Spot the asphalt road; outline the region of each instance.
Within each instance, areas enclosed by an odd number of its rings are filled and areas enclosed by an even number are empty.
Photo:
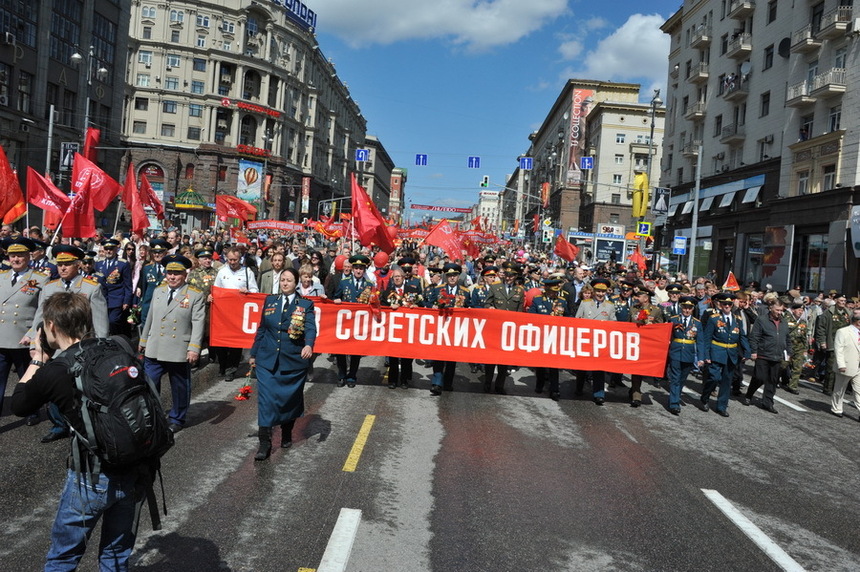
[[[417,364],[413,388],[390,390],[383,376],[382,357],[364,357],[357,388],[337,388],[331,363],[322,355],[306,392],[307,414],[296,425],[292,450],[276,449],[268,462],[255,462],[256,403],[233,400],[241,380],[228,383],[216,378],[216,365],[197,373],[189,423],[165,458],[163,470],[168,511],[162,531],[152,532],[145,512],[133,559],[133,570],[159,572],[346,570],[354,571],[689,570],[860,570],[860,483],[857,410],[846,404],[844,420],[829,415],[824,395],[807,385],[798,397],[780,391],[777,416],[732,400],[728,419],[700,411],[689,394],[680,418],[668,414],[666,388],[648,385],[642,408],[630,408],[621,389],[599,408],[585,397],[573,398],[569,373],[562,372],[562,399],[558,403],[533,392],[534,376],[528,368],[515,371],[506,396],[483,394],[478,376],[460,363],[454,391],[435,398],[429,394],[429,367]],[[62,481],[68,442],[38,443],[48,424],[30,427],[7,413],[0,420],[0,483],[0,571],[41,570]],[[81,569],[95,569],[95,541]],[[355,462],[355,471],[343,470],[348,458]]]

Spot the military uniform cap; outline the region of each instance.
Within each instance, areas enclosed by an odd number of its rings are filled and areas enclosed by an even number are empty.
[[[416,260],[414,258],[410,257],[403,257],[398,260],[397,265],[401,267],[411,267],[415,265],[416,264]]]
[[[733,301],[735,298],[734,294],[727,292],[721,292],[714,295],[712,299],[718,303],[723,302],[729,301]]]
[[[54,246],[52,249],[52,253],[57,263],[71,262],[81,260],[84,258],[85,254],[83,250],[77,247],[70,245],[60,244]]]
[[[83,258],[84,261],[94,261],[97,254],[95,251],[86,251]]]
[[[370,259],[366,256],[362,254],[357,254],[350,257],[349,260],[350,264],[354,266],[362,266],[367,267],[370,263]]]
[[[682,293],[684,289],[683,285],[676,283],[672,283],[674,284],[671,284],[666,287],[666,291],[671,294],[672,293]]]
[[[697,301],[694,297],[688,296],[683,296],[680,300],[680,305],[683,306],[687,306],[694,307],[697,305]]]
[[[195,257],[198,258],[205,257],[209,257],[209,258],[213,257],[213,253],[212,249],[206,248],[198,250],[195,253]]]
[[[591,281],[590,283],[593,289],[596,290],[605,291],[610,289],[610,281],[602,278],[598,278]]]
[[[13,238],[6,238],[0,244],[8,254],[30,252],[34,251],[34,244],[32,240],[21,236]]]
[[[120,246],[120,242],[118,240],[111,238],[105,240],[101,243],[103,247],[108,248],[117,248]]]
[[[455,263],[448,263],[443,266],[443,271],[446,275],[457,274],[457,275],[461,274],[462,270],[461,266]]]
[[[496,260],[496,256],[494,255],[486,255],[482,260],[486,263],[494,263]]]
[[[173,247],[170,243],[163,239],[153,239],[150,243],[150,252],[162,252],[170,250]]]
[[[436,267],[431,267],[427,268],[428,272],[432,274],[440,274],[444,271],[440,268]]]
[[[45,250],[47,249],[49,245],[48,243],[41,240],[35,239],[31,239],[31,240],[33,244],[33,250]]]
[[[495,266],[488,266],[483,269],[481,273],[482,276],[491,275],[496,275],[499,269]]]
[[[185,256],[176,254],[165,256],[161,262],[167,272],[175,271],[176,272],[184,272],[192,267],[192,262]]]

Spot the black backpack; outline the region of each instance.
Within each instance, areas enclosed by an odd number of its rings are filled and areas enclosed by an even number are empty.
[[[75,401],[79,406],[85,432],[79,432],[71,425],[74,470],[79,473],[85,470],[92,475],[97,474],[104,468],[128,470],[138,467],[144,479],[143,484],[153,517],[153,529],[159,529],[158,513],[152,488],[155,473],[160,471],[160,459],[174,444],[174,437],[154,385],[145,375],[142,364],[126,339],[120,336],[106,338],[94,338],[82,340],[75,352],[63,356],[69,364],[69,373],[74,375],[76,384]],[[82,446],[89,453],[85,465],[80,455]]]

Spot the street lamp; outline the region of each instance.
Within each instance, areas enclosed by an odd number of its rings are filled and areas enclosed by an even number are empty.
[[[95,48],[91,45],[88,52],[88,56],[83,55],[79,51],[75,51],[70,57],[71,63],[78,67],[86,58],[88,63],[87,74],[87,81],[85,105],[85,110],[83,128],[84,140],[86,137],[86,132],[89,125],[90,101],[90,92],[92,85],[93,70],[94,64],[98,63],[95,56]],[[100,65],[95,72],[98,79],[103,81],[107,76],[109,72],[104,66]]]
[[[656,109],[664,103],[660,98],[660,89],[655,89],[654,94],[650,103],[650,129],[647,164],[646,171],[647,180],[649,188],[653,186],[651,182],[651,171],[654,147],[654,137],[656,114]]]

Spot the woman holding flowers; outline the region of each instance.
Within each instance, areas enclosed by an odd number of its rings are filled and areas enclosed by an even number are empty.
[[[303,395],[317,330],[313,302],[303,297],[296,291],[299,280],[298,270],[285,267],[280,277],[281,294],[266,296],[261,319],[251,351],[250,364],[257,369],[258,389],[259,448],[254,459],[261,462],[271,455],[273,426],[281,426],[281,448],[288,448],[292,445],[291,435],[295,420],[304,413],[304,399]]]

